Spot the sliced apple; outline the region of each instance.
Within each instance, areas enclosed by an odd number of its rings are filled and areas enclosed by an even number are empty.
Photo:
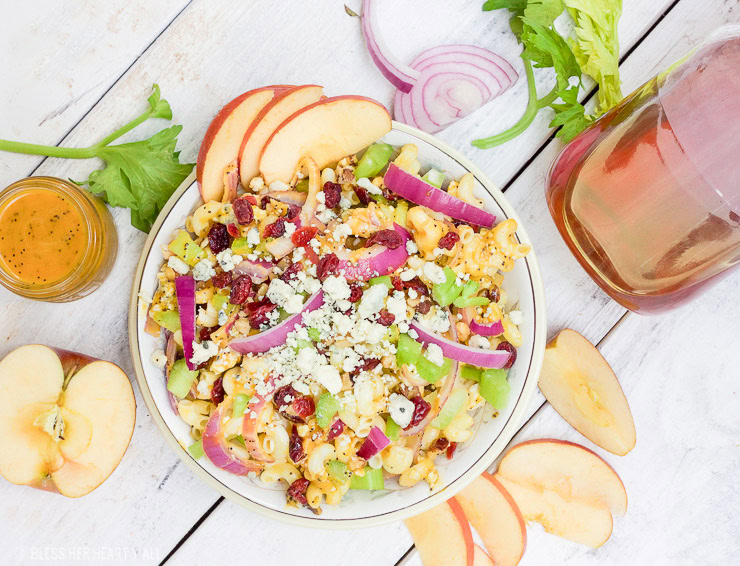
[[[627,509],[627,495],[623,483],[613,468],[594,452],[575,443],[553,439],[542,439],[524,442],[509,450],[500,463],[496,477],[504,477],[511,481],[534,490],[547,490],[555,492],[565,499],[577,499],[593,502],[599,502],[616,515],[621,516],[625,514]]]
[[[284,121],[272,134],[266,143],[259,160],[259,170],[267,184],[279,180],[287,183],[291,180],[302,158],[309,157],[321,168],[363,149],[391,130],[391,118],[385,107],[371,99],[358,96],[338,96],[321,100],[298,111]]]
[[[57,492],[70,497],[79,497],[92,491],[110,475],[119,463],[130,441],[134,429],[136,404],[130,382],[124,372],[114,364],[64,350],[38,345],[27,345],[12,351],[0,363],[0,474],[10,482]]]
[[[254,119],[244,136],[239,153],[239,171],[242,185],[246,188],[253,177],[259,175],[259,158],[267,141],[275,130],[289,117],[300,110],[320,100],[323,95],[323,87],[315,85],[303,85],[284,90],[276,94],[272,101],[266,105]]]
[[[513,498],[495,477],[485,473],[476,479],[455,497],[460,504],[469,522],[481,537],[490,556],[497,566],[514,566],[519,563],[526,547],[526,525],[523,517]]]
[[[597,349],[585,338],[574,330],[564,329],[547,346],[543,365],[539,380],[539,388],[556,411],[572,426],[587,438],[604,449],[618,455],[625,455],[635,446],[636,436],[634,421],[626,398],[612,369]]]
[[[474,557],[473,566],[498,566],[479,545],[475,544],[474,547]]]
[[[290,85],[275,85],[252,90],[237,97],[222,108],[209,125],[200,148],[196,164],[196,176],[203,201],[221,200],[224,189],[224,169],[238,158],[241,145],[244,135],[257,115],[273,98],[276,93],[284,91]]]
[[[539,490],[523,486],[498,475],[496,477],[511,495],[527,521],[534,521],[541,524],[547,532],[575,542],[596,548],[604,544],[612,532],[613,520],[609,509],[599,501],[587,502],[576,499],[566,499],[557,492],[545,489]]]
[[[470,527],[463,511],[458,502],[452,498],[428,511],[406,520],[405,524],[412,537],[423,562],[424,566],[474,566],[474,545]]]

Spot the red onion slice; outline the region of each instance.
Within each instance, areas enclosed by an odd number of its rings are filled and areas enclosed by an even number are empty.
[[[195,293],[196,283],[193,277],[189,276],[180,276],[175,279],[176,296],[181,326],[184,355],[188,369],[192,371],[197,368],[191,361],[193,354],[193,343],[195,339],[196,319],[196,310]]]
[[[290,237],[284,236],[265,243],[265,249],[278,260],[282,258],[292,251],[295,247],[295,245]]]
[[[177,344],[175,341],[173,333],[165,329],[164,334],[166,338],[166,342],[165,353],[167,361],[165,367],[165,384],[168,382],[170,371],[176,359],[177,351]],[[171,407],[176,415],[179,415],[179,411],[177,403],[177,398],[167,389],[168,400]]]
[[[254,283],[261,283],[267,280],[270,274],[275,267],[273,263],[265,261],[259,260],[252,261],[252,260],[245,259],[236,266],[233,271],[234,275],[249,275]]]
[[[291,204],[299,206],[303,206],[307,199],[307,193],[291,190],[284,191],[276,191],[268,193],[267,196],[271,198],[287,204]]]
[[[410,238],[408,231],[394,223],[394,230],[401,235],[403,242],[398,248],[391,250],[380,244],[376,244],[364,249],[357,259],[351,262],[352,252],[343,248],[335,252],[340,260],[338,269],[346,279],[354,281],[365,281],[375,277],[389,274],[405,264],[409,254],[406,249],[406,243]]]
[[[473,206],[441,189],[434,187],[421,179],[404,171],[393,163],[391,163],[384,177],[384,182],[387,187],[399,195],[408,200],[454,218],[487,228],[492,228],[496,217],[483,209]]]
[[[437,344],[442,349],[444,356],[457,361],[480,367],[501,369],[505,366],[510,356],[509,352],[505,350],[492,350],[470,347],[443,337],[421,326],[417,322],[413,322],[409,325],[419,334],[417,340],[425,344]]]
[[[503,324],[500,320],[493,323],[489,325],[480,324],[473,319],[471,321],[469,326],[472,333],[483,336],[498,336],[503,334],[504,330]]]
[[[398,89],[404,92],[410,92],[417,80],[419,75],[415,70],[398,62],[389,52],[379,35],[375,13],[375,6],[373,0],[363,0],[361,17],[362,21],[362,28],[368,50],[373,61],[385,78]]]
[[[233,339],[229,344],[232,350],[243,354],[254,353],[262,353],[267,351],[274,347],[285,344],[288,334],[296,328],[302,321],[305,314],[317,309],[323,304],[323,291],[319,291],[308,298],[302,311],[289,317],[281,323],[274,327],[254,335],[242,338]]]
[[[253,404],[251,399],[247,406],[244,417],[242,429],[242,436],[244,439],[246,447],[252,457],[256,460],[268,463],[274,462],[274,459],[265,453],[259,441],[258,432],[257,428],[263,413],[271,401],[274,388],[274,383],[272,379],[267,382],[268,388],[268,393],[264,394],[255,393],[255,398],[259,400]]]
[[[229,450],[226,439],[224,438],[222,428],[222,416],[224,409],[223,404],[211,415],[202,436],[202,444],[205,455],[213,464],[220,468],[237,475],[245,475],[252,471],[257,472],[261,471],[263,467],[261,463],[255,461],[240,459]]]
[[[390,444],[390,441],[384,433],[377,427],[373,425],[365,440],[357,452],[357,456],[366,460],[368,460],[381,451]]]

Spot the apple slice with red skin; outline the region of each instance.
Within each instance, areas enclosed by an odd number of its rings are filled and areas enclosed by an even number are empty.
[[[473,566],[498,566],[479,545],[475,544],[474,547],[474,557]]]
[[[424,566],[473,566],[475,550],[470,526],[460,505],[455,499],[451,498],[445,502],[425,512],[406,520],[405,524],[412,537],[423,562]]]
[[[259,158],[267,141],[275,130],[289,117],[300,110],[320,100],[323,95],[323,87],[316,85],[301,85],[277,93],[271,102],[266,105],[253,120],[242,141],[239,153],[239,172],[242,186],[247,188],[251,179],[259,174]]]
[[[10,482],[55,492],[71,497],[83,496],[98,487],[116,468],[129,444],[134,429],[136,405],[131,385],[125,373],[117,365],[81,354],[40,345],[27,345],[13,350],[0,363],[0,474]]]
[[[320,169],[361,150],[385,135],[391,128],[391,118],[386,108],[374,100],[359,96],[338,96],[320,100],[296,112],[279,125],[266,142],[259,160],[259,170],[266,183],[278,180],[288,183],[293,178],[301,158],[312,158]]]
[[[460,504],[469,522],[481,537],[490,556],[497,566],[514,566],[519,563],[526,548],[526,525],[522,514],[511,496],[496,478],[484,472],[455,497]]]
[[[263,413],[271,402],[272,396],[272,390],[267,394],[256,393],[247,405],[243,418],[242,433],[246,449],[255,460],[268,463],[274,462],[274,459],[265,453],[260,442],[258,434],[258,426],[261,420]]]
[[[292,86],[290,85],[274,85],[260,88],[244,93],[231,101],[220,110],[209,125],[202,142],[196,163],[196,176],[203,201],[221,200],[224,189],[224,169],[238,158],[241,145],[244,135],[257,115],[273,98],[276,94]]]
[[[626,490],[621,480],[612,467],[593,451],[572,442],[554,439],[541,439],[523,442],[509,450],[501,461],[497,473],[497,477],[504,477],[513,482],[532,489],[555,491],[563,498],[600,502],[615,515],[622,516],[626,513],[628,503]]]
[[[556,411],[581,434],[602,448],[618,455],[625,455],[635,446],[636,436],[634,421],[626,398],[614,372],[598,350],[585,338],[574,330],[564,329],[547,345],[542,369],[539,379],[539,388]]]
[[[541,490],[520,485],[496,474],[495,476],[511,495],[526,520],[540,523],[547,532],[566,539],[595,548],[599,547],[607,541],[612,531],[613,521],[609,508],[598,500],[588,501],[572,498],[566,498],[554,491],[545,489]]]

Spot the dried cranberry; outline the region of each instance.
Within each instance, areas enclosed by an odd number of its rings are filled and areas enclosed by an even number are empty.
[[[358,186],[353,186],[353,189],[358,198],[361,203],[365,205],[369,204],[372,200],[368,191],[362,187]]]
[[[450,231],[443,236],[442,236],[438,242],[437,246],[441,249],[451,250],[460,239],[460,236],[456,232]]]
[[[221,289],[229,286],[232,282],[233,277],[232,272],[224,272],[219,273],[211,279],[212,284],[217,288]]]
[[[230,244],[230,240],[227,228],[224,224],[214,223],[211,227],[208,234],[208,242],[211,250],[215,255],[228,248]]]
[[[277,408],[280,409],[284,406],[291,404],[293,400],[298,394],[292,386],[293,385],[288,384],[279,388],[275,393],[273,397],[273,401]]]
[[[211,399],[214,404],[219,405],[224,399],[225,395],[225,391],[223,385],[223,377],[219,377],[213,384],[211,392]]]
[[[413,279],[404,282],[404,287],[407,289],[413,289],[420,295],[429,296],[429,290],[422,280],[416,275]]]
[[[251,312],[248,316],[249,323],[252,328],[259,328],[264,325],[268,324],[270,320],[268,314],[278,306],[276,304],[268,303],[270,304],[263,305]]]
[[[306,491],[310,484],[309,480],[303,478],[299,478],[292,483],[288,489],[286,494],[288,501],[300,505],[307,506]]]
[[[327,209],[331,209],[336,207],[339,203],[341,198],[341,185],[331,182],[326,182],[324,185],[323,190],[325,197],[325,205]]]
[[[386,187],[384,187],[383,190],[383,195],[386,199],[390,201],[394,201],[398,200],[399,196],[395,193]]]
[[[254,206],[257,206],[257,200],[255,196],[253,195],[244,195],[242,198],[246,199],[248,202]]]
[[[289,204],[288,206],[288,210],[286,215],[286,219],[290,221],[295,219],[296,218],[297,218],[301,211],[301,207],[297,205],[293,204]]]
[[[293,425],[289,439],[289,456],[293,462],[297,463],[305,458],[305,452],[303,446],[303,442],[297,431],[297,427]]]
[[[317,276],[319,280],[323,281],[337,270],[339,265],[339,258],[335,254],[331,253],[321,257],[317,266]]]
[[[404,287],[403,282],[400,278],[399,276],[392,276],[391,279],[391,283],[393,287],[396,291],[402,291]]]
[[[384,308],[379,311],[378,316],[377,323],[383,326],[388,327],[392,325],[395,320],[395,316],[386,309]]]
[[[483,296],[487,298],[494,303],[498,303],[500,296],[500,291],[498,286],[494,285],[491,289],[488,289],[483,292]]]
[[[421,395],[417,395],[410,400],[414,403],[414,410],[410,424],[403,430],[409,429],[418,425],[427,415],[431,409],[431,405],[423,399]]]
[[[382,362],[376,358],[368,358],[364,360],[363,365],[359,367],[359,371],[363,371],[370,372]]]
[[[517,353],[516,349],[513,345],[506,341],[500,343],[496,349],[499,350],[504,350],[510,352],[510,356],[508,360],[502,369],[507,369],[511,368],[515,361],[517,357]]]
[[[428,313],[430,311],[431,307],[431,302],[427,301],[421,301],[416,307],[416,312],[423,315]]]
[[[315,403],[312,397],[308,396],[302,396],[293,401],[292,410],[296,416],[305,420],[308,417],[315,413]]]
[[[447,459],[452,459],[453,456],[457,447],[458,443],[452,441],[446,451],[446,455]]]
[[[438,438],[435,442],[433,446],[433,450],[441,452],[447,449],[450,443],[449,442],[446,438]]]
[[[249,275],[245,275],[238,276],[231,284],[231,291],[229,301],[232,304],[237,305],[242,304],[249,299],[252,293],[252,281]]]
[[[202,342],[210,340],[211,334],[215,331],[216,327],[202,327],[199,332],[199,338],[200,342]]]
[[[247,196],[243,196],[234,200],[232,204],[234,214],[238,223],[244,225],[251,223],[254,219],[254,214],[252,204]]]
[[[280,279],[286,283],[296,278],[298,273],[303,270],[303,264],[300,262],[295,262],[288,266],[285,270],[280,276]]]
[[[229,223],[227,226],[227,230],[230,236],[236,238],[240,236],[240,234],[238,226],[234,223]]]
[[[361,298],[363,294],[363,290],[359,283],[354,282],[349,284],[350,290],[350,296],[348,300],[353,303],[358,302]]]
[[[273,223],[265,226],[263,236],[266,238],[271,237],[278,238],[284,235],[285,231],[285,218],[280,217]]]
[[[267,196],[263,196],[260,200],[260,202],[259,207],[263,210],[265,210],[271,199]]]
[[[400,234],[394,230],[390,229],[384,229],[373,234],[365,243],[365,247],[369,247],[376,244],[382,245],[391,250],[396,249],[404,242]]]
[[[293,244],[298,247],[302,247],[308,245],[309,241],[318,233],[318,228],[314,227],[302,227],[295,231],[291,237]]]
[[[332,423],[329,429],[327,436],[327,441],[331,441],[340,435],[344,430],[344,424],[342,420],[337,417]]]

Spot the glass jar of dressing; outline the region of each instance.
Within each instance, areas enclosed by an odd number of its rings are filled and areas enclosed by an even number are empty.
[[[97,289],[111,270],[117,253],[117,236],[112,217],[105,204],[98,198],[67,181],[51,177],[30,177],[12,184],[0,193],[0,284],[17,294],[30,299],[54,302],[66,302],[82,298]]]

